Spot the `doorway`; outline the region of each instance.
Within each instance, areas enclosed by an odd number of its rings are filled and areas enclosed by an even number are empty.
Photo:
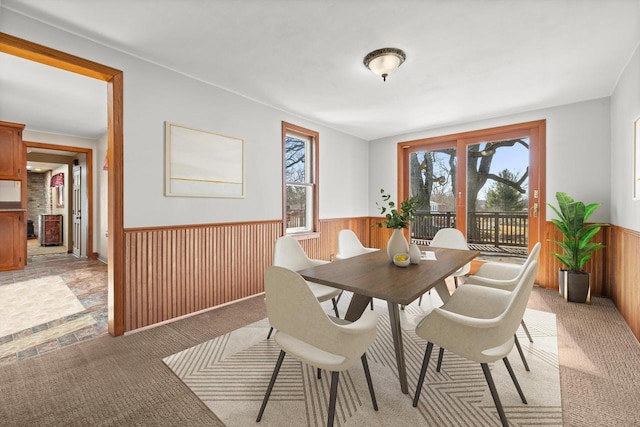
[[[122,71],[9,35],[5,33],[0,33],[0,51],[5,53],[107,82],[107,136],[108,142],[107,161],[109,165],[108,182],[108,280],[108,329],[110,334],[115,336],[124,335],[124,286],[124,235],[123,200],[124,188],[123,165],[123,75]]]
[[[543,162],[545,121],[539,121],[406,142],[398,144],[399,168],[399,193],[401,199],[416,196],[420,198],[420,206],[411,230],[412,239],[427,243],[440,228],[455,227],[463,232],[471,248],[482,251],[482,258],[508,261],[514,258],[525,258],[533,245],[541,239],[543,228],[544,163]]]

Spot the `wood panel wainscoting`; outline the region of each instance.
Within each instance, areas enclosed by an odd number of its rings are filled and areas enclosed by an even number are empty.
[[[275,221],[144,228],[125,230],[125,332],[130,331],[264,292],[263,273],[270,264],[273,256],[273,244],[282,233],[282,220]]]
[[[608,228],[607,244],[606,295],[611,298],[638,340],[640,340],[640,312],[638,308],[640,304],[640,287],[638,283],[640,276],[640,232],[613,225]]]

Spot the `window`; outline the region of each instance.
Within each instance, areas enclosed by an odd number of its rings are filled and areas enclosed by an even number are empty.
[[[318,207],[318,186],[317,173],[318,133],[284,122],[282,124],[283,146],[284,178],[283,188],[284,210],[284,226],[287,234],[300,233],[310,233],[317,230]]]

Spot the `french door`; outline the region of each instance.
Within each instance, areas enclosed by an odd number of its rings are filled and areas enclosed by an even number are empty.
[[[540,241],[544,219],[544,145],[545,121],[539,121],[406,142],[398,143],[399,173],[399,199],[417,195],[421,202],[419,210],[411,229],[411,238],[420,241],[429,241],[440,228],[453,227],[462,231],[470,245],[477,245],[483,252],[520,255],[526,254],[536,241]]]

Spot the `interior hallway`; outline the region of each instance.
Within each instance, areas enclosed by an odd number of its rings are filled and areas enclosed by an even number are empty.
[[[34,324],[22,330],[0,337],[0,366],[11,364],[19,360],[30,358],[108,333],[107,296],[107,265],[98,260],[80,259],[68,254],[30,256],[24,270],[0,272],[0,288],[14,284],[23,283],[33,279],[42,279],[54,281],[61,279],[83,306],[84,310],[70,315],[58,317],[50,315],[51,320],[44,323]],[[7,310],[3,305],[6,301],[0,301],[0,309]],[[41,309],[47,310],[46,306]]]

